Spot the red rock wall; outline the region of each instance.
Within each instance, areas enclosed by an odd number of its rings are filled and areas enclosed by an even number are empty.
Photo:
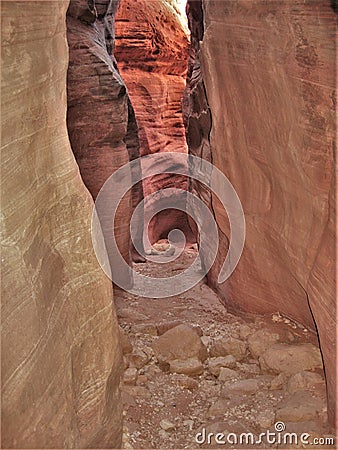
[[[336,325],[335,321],[334,242],[334,202],[328,200],[334,191],[334,163],[333,159],[335,124],[335,16],[328,0],[283,2],[268,2],[256,0],[203,0],[203,9],[200,1],[189,1],[189,19],[193,35],[191,53],[191,74],[185,102],[185,109],[189,147],[192,152],[208,158],[228,176],[242,201],[247,224],[246,244],[240,263],[229,280],[221,285],[217,285],[217,276],[227,251],[227,219],[216,200],[212,197],[212,205],[218,225],[223,234],[218,257],[209,277],[209,282],[220,295],[228,306],[250,312],[269,313],[278,311],[314,329],[316,324],[323,353],[328,385],[330,416],[334,416],[335,390],[335,347]],[[211,121],[206,121],[208,106],[211,112],[212,124],[209,143],[207,138]],[[206,98],[203,91],[204,82]]]
[[[139,156],[139,147],[138,130],[133,109],[124,82],[119,74],[113,54],[114,40],[114,22],[119,0],[104,0],[93,5],[90,0],[71,0],[67,15],[67,33],[70,60],[67,81],[68,106],[67,121],[70,141],[84,182],[94,199],[104,183],[115,170]],[[129,220],[133,207],[143,199],[142,183],[138,183],[124,198],[116,218],[115,227],[116,238],[121,252],[126,261],[130,261],[130,243]],[[132,256],[136,257],[132,248]],[[139,230],[142,232],[142,223]]]
[[[159,152],[187,152],[182,115],[181,100],[185,85],[185,77],[187,68],[188,48],[188,40],[177,15],[165,0],[122,0],[117,13],[115,26],[116,40],[115,54],[121,74],[126,84],[135,112],[139,128],[140,146],[140,152],[142,156]],[[168,231],[176,227],[181,228],[190,240],[194,240],[187,222],[186,215],[176,210],[168,210],[157,215],[152,222],[149,231],[149,236],[151,243],[167,236]],[[170,187],[186,189],[187,185],[186,178],[179,176],[169,176],[163,174],[144,181],[143,185],[145,196],[162,189]]]
[[[111,284],[98,265],[93,251],[90,232],[91,226],[92,199],[83,184],[69,144],[66,125],[66,77],[68,62],[65,21],[68,2],[61,0],[47,1],[1,1],[2,29],[1,33],[2,81],[1,111],[2,115],[1,189],[2,201],[1,227],[2,231],[1,314],[1,448],[117,448],[121,445],[122,423],[122,411],[119,393],[121,362],[117,322],[113,304]]]

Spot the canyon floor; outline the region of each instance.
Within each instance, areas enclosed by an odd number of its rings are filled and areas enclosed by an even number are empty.
[[[152,299],[140,297],[118,290],[114,294],[120,326],[124,357],[124,376],[122,388],[124,411],[124,448],[142,449],[158,448],[302,448],[308,444],[283,442],[281,426],[287,433],[308,433],[310,445],[317,438],[331,438],[330,431],[327,425],[324,377],[315,335],[301,326],[282,316],[278,312],[268,317],[240,315],[228,312],[217,296],[203,280],[190,290],[178,296],[162,299]],[[150,262],[135,265],[136,270],[146,275],[171,276],[186,268],[196,256],[196,250],[192,245],[174,262],[160,265]],[[240,440],[240,433],[251,433],[258,439],[259,434],[268,431],[276,433],[278,441],[253,445]],[[216,433],[233,433],[231,442],[214,441]],[[320,448],[334,448],[334,445],[315,445]]]

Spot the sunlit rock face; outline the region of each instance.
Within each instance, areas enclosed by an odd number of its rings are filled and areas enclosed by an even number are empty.
[[[119,168],[139,156],[139,147],[138,130],[133,109],[124,82],[119,74],[113,54],[114,40],[114,22],[119,0],[104,0],[94,6],[90,0],[71,0],[67,14],[67,33],[70,60],[67,79],[68,108],[67,115],[67,123],[70,141],[85,184],[95,200],[106,180]],[[130,240],[129,221],[133,207],[143,199],[142,183],[138,183],[123,199],[115,223],[115,235],[121,253],[126,261],[130,261]]]
[[[2,2],[2,151],[2,228],[3,232],[2,267],[2,345],[1,358],[2,448],[119,448],[121,441],[122,413],[118,390],[121,364],[116,316],[113,309],[111,284],[99,267],[93,252],[90,233],[92,200],[82,181],[69,144],[66,126],[66,77],[68,61],[65,22],[68,1],[52,1]]]
[[[116,18],[115,29],[116,36],[115,47],[115,54],[120,72],[126,84],[135,112],[139,128],[140,152],[142,156],[159,152],[187,152],[182,115],[181,100],[185,85],[188,54],[188,39],[184,26],[184,22],[175,1],[155,0],[121,0]],[[193,239],[185,214],[176,210],[168,210],[157,215],[151,223],[149,230],[150,241],[154,242],[167,236],[168,231],[175,227],[182,228],[189,240]],[[145,197],[160,189],[171,188],[187,189],[187,181],[185,177],[177,175],[173,176],[162,174],[144,181],[143,185]],[[164,172],[164,167],[159,167],[160,172]],[[148,207],[152,210],[152,200]]]
[[[335,91],[334,48],[335,15],[328,1],[261,2],[257,0],[222,0],[188,1],[188,14],[192,35],[191,57],[184,111],[190,152],[211,160],[229,179],[235,188],[243,204],[247,227],[246,242],[241,261],[230,279],[221,285],[217,284],[217,276],[226,255],[229,233],[226,216],[215,198],[205,198],[212,206],[222,237],[218,258],[207,279],[228,306],[251,312],[268,313],[279,311],[313,329],[317,326],[327,374],[330,416],[333,421],[335,394],[335,295],[334,272],[335,263],[334,242],[334,164],[333,160]],[[201,197],[205,196],[197,185],[196,190]],[[208,107],[212,118],[212,127],[208,115]]]

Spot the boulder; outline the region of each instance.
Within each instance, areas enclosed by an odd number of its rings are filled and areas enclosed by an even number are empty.
[[[153,344],[154,353],[158,360],[161,368],[169,370],[170,366],[170,363],[176,361],[173,365],[177,370],[180,366],[184,370],[184,364],[179,362],[189,360],[191,361],[185,366],[186,368],[190,365],[192,367],[196,367],[207,358],[207,351],[199,336],[193,328],[183,324],[169,330],[157,339]]]
[[[208,368],[210,372],[211,373],[216,376],[219,376],[220,370],[223,367],[232,369],[236,367],[236,358],[231,355],[227,355],[229,356],[222,357],[218,357],[210,358],[208,361]]]
[[[269,346],[276,343],[279,339],[279,335],[277,333],[273,333],[266,329],[262,329],[257,331],[248,337],[248,344],[249,350],[251,354],[254,358],[257,358],[267,350]]]
[[[220,369],[219,378],[218,376],[219,381],[227,381],[231,379],[237,379],[240,377],[239,373],[234,370],[225,367],[221,367]]]
[[[324,406],[324,401],[319,398],[310,396],[308,391],[298,391],[291,396],[284,399],[277,405],[276,416],[276,420],[280,420],[284,422],[290,421],[291,422],[310,421],[316,419],[323,410]]]
[[[245,358],[247,351],[247,345],[244,341],[234,338],[222,337],[215,340],[212,344],[210,350],[210,356],[215,357],[232,355],[239,361]]]
[[[191,376],[194,376],[199,375],[203,373],[203,365],[199,359],[197,358],[189,358],[187,359],[180,359],[174,360],[169,362],[169,368],[170,372],[179,374],[183,374]]]
[[[261,390],[264,385],[264,381],[257,378],[251,379],[245,379],[237,381],[233,383],[228,383],[223,387],[222,392],[222,396],[226,396],[234,394],[250,395],[254,395],[260,390]]]
[[[277,373],[283,372],[290,373],[295,373],[304,370],[313,370],[318,368],[322,368],[322,357],[319,348],[309,343],[303,344],[274,344],[266,350],[260,358],[260,363],[262,370],[265,370]]]
[[[302,371],[295,374],[290,377],[287,384],[287,389],[290,394],[294,394],[295,392],[300,391],[308,390],[318,392],[318,391],[325,392],[325,381],[320,374],[306,371]]]

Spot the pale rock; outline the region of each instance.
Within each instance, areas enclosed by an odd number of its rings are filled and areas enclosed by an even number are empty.
[[[144,323],[146,324],[137,324],[133,326],[133,331],[136,333],[147,334],[153,336],[157,336],[157,328],[154,324],[148,323]]]
[[[180,386],[185,389],[187,389],[191,391],[197,390],[199,386],[198,382],[194,379],[188,376],[186,376],[182,374],[177,374],[175,377],[175,382]]]
[[[169,369],[171,373],[183,374],[191,376],[201,375],[203,372],[203,365],[199,359],[195,357],[191,358],[190,358],[182,360],[176,359],[178,360],[173,360],[169,362],[170,367]]]
[[[248,338],[248,337],[253,331],[251,327],[245,324],[243,325],[241,325],[239,329],[239,333],[240,339],[245,340]]]
[[[182,324],[171,329],[154,341],[153,348],[156,356],[160,364],[160,367],[164,369],[169,369],[170,362],[175,361],[183,361],[188,359],[192,359],[191,363],[196,367],[197,361],[203,362],[207,357],[207,351],[200,338],[192,328],[186,325]],[[181,362],[175,362],[176,367],[180,366]],[[194,364],[194,359],[196,360]]]
[[[138,369],[142,368],[148,363],[150,359],[148,355],[143,351],[139,349],[135,349],[133,352],[127,355],[130,365],[130,367],[134,367]]]
[[[276,416],[276,420],[280,420],[284,422],[290,421],[291,422],[308,421],[315,420],[318,416],[322,412],[324,407],[324,403],[322,399],[315,397],[311,396],[308,391],[298,391],[291,396],[284,399],[277,405]]]
[[[314,391],[316,392],[325,390],[325,382],[322,376],[317,373],[310,372],[306,371],[302,371],[293,375],[290,377],[287,385],[287,389],[290,394],[293,394],[298,391],[307,390]]]
[[[147,384],[148,380],[148,377],[145,375],[139,374],[137,378],[136,384],[139,385],[143,385]]]
[[[93,248],[91,233],[93,201],[83,182],[71,148],[66,124],[67,110],[67,71],[70,64],[66,33],[66,14],[69,1],[3,1],[1,5],[1,146],[1,228],[2,232],[1,269],[1,364],[1,448],[120,448],[122,433],[122,405],[119,392],[119,383],[123,365],[111,283],[98,264]],[[102,21],[105,6],[102,1]],[[110,19],[114,21],[114,10]]]
[[[248,338],[248,345],[250,353],[253,357],[257,358],[265,352],[271,345],[276,343],[279,339],[279,335],[277,333],[273,333],[266,329],[261,329],[252,334]]]
[[[275,413],[273,409],[269,408],[262,411],[259,411],[257,415],[255,417],[255,421],[258,426],[263,430],[267,430],[268,429],[274,424],[275,420]]]
[[[125,385],[135,385],[136,383],[138,373],[137,369],[133,367],[134,368],[129,368],[125,370],[123,378],[123,381]]]
[[[136,401],[139,398],[148,399],[146,398],[151,398],[151,394],[149,390],[146,387],[138,385],[136,386],[133,385],[129,387],[129,391],[132,396],[135,397]]]
[[[233,383],[228,383],[223,387],[222,392],[222,396],[226,396],[230,394],[234,394],[253,395],[263,388],[264,384],[264,381],[257,378],[251,379],[245,379],[237,381]]]
[[[201,335],[201,340],[203,344],[204,344],[207,348],[212,341],[212,338],[209,336],[203,335],[202,337]]]
[[[303,344],[274,344],[266,350],[260,358],[260,364],[262,369],[271,371],[277,373],[283,372],[290,373],[295,373],[304,370],[313,370],[318,368],[322,368],[322,357],[319,348],[309,343]]]
[[[278,390],[286,386],[289,376],[287,373],[283,372],[282,372],[272,379],[271,383],[270,384],[270,390]]]
[[[124,355],[123,358],[123,367],[125,371],[129,366],[129,361]]]
[[[167,321],[169,322],[164,322],[157,325],[157,332],[160,337],[162,335],[171,329],[178,326],[184,324],[180,321]]]
[[[170,420],[166,419],[162,419],[160,422],[160,427],[164,430],[168,432],[175,430],[176,426]]]
[[[120,341],[123,355],[125,355],[132,352],[133,351],[133,347],[130,339],[126,332],[122,329],[124,328],[119,327],[120,337]]]
[[[235,379],[239,378],[239,374],[236,371],[229,368],[223,367],[221,367],[220,370],[218,380],[224,382],[222,381],[227,381],[231,379]]]
[[[131,308],[123,308],[117,310],[117,314],[119,318],[126,322],[132,322],[130,323],[137,322],[141,322],[145,321],[149,318],[148,317],[141,313]]]
[[[212,344],[210,350],[210,356],[215,357],[223,356],[232,355],[239,361],[245,358],[247,351],[247,344],[243,341],[238,339],[225,337],[222,337],[215,340]]]
[[[245,364],[247,363],[237,363],[237,365],[236,367],[241,371],[248,374],[254,375],[258,375],[260,372],[260,367],[255,363]]]
[[[210,358],[208,361],[208,368],[210,372],[211,373],[216,376],[219,376],[220,371],[221,367],[226,367],[230,369],[234,369],[236,366],[236,358],[231,355],[227,355],[229,356]]]

